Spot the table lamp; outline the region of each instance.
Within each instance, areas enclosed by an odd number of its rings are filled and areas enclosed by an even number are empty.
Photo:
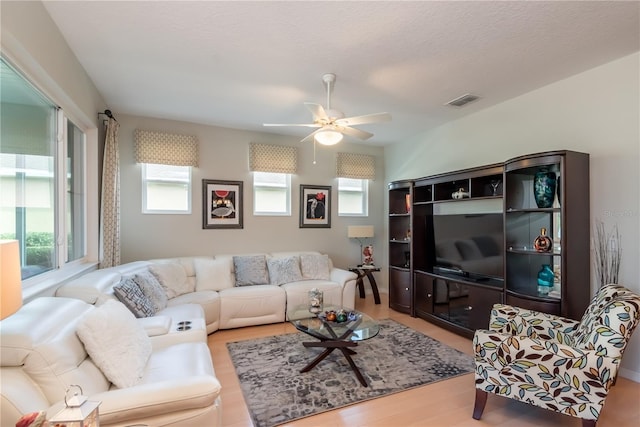
[[[0,319],[4,319],[19,310],[22,305],[21,272],[21,267],[19,251],[19,242],[16,240],[0,240]]]
[[[373,245],[364,245],[363,239],[374,238],[374,227],[370,225],[365,225],[363,226],[348,226],[348,238],[353,238],[358,240],[360,244],[361,262],[362,265],[368,265],[373,266]]]

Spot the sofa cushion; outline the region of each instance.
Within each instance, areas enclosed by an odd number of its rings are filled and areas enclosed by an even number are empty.
[[[271,323],[283,322],[285,318],[286,295],[284,290],[279,286],[270,285],[243,286],[231,288],[220,291],[220,329],[224,329]]]
[[[185,268],[181,264],[168,262],[169,263],[157,263],[149,266],[149,271],[157,278],[161,285],[165,288],[168,298],[173,298],[180,295],[194,291],[195,287],[189,282]]]
[[[269,276],[267,268],[266,259],[265,255],[247,255],[245,256],[234,256],[233,258],[236,280],[236,286],[244,286],[269,284]]]
[[[133,315],[122,303],[113,300],[107,302],[84,315],[77,325],[77,332],[92,360],[109,380],[118,388],[124,388],[136,385],[143,376],[147,362],[152,352],[152,345],[149,337]]]
[[[167,296],[166,291],[154,275],[147,269],[143,272],[134,275],[133,279],[138,285],[144,294],[152,303],[156,311],[163,309],[167,304]]]
[[[116,298],[124,304],[135,316],[140,318],[143,317],[153,316],[156,311],[154,305],[148,297],[143,292],[138,285],[133,279],[133,277],[126,276],[121,279],[120,283],[113,288]]]
[[[301,253],[300,258],[302,275],[304,279],[310,279],[329,280],[330,276],[329,259],[327,254],[309,254]]]
[[[196,277],[196,291],[212,290],[217,291],[224,289],[234,287],[230,277],[231,266],[229,259],[218,259],[196,258],[194,261],[194,266]]]
[[[295,256],[290,256],[292,257],[278,258],[271,257],[267,258],[267,264],[269,276],[271,284],[276,285],[302,280],[302,275],[299,262],[299,257]]]

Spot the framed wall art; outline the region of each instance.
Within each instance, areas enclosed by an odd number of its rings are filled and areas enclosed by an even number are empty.
[[[303,183],[300,187],[300,228],[331,228],[331,186],[324,186],[304,185]]]
[[[232,181],[214,180],[202,179],[203,197],[203,229],[215,229],[228,228],[243,229],[243,181]]]

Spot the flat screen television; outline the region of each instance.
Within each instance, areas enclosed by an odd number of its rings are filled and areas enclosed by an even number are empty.
[[[466,202],[455,202],[434,206],[433,223],[433,235],[434,271],[444,273],[461,275],[476,280],[503,278],[504,247],[504,239],[502,205],[494,203],[474,203],[470,200]]]

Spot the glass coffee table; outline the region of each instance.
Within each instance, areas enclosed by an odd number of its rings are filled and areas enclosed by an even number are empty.
[[[326,349],[299,372],[303,373],[310,371],[335,350],[340,349],[362,386],[367,387],[367,382],[351,356],[357,354],[352,348],[357,347],[358,342],[375,337],[379,332],[380,328],[378,323],[372,318],[364,313],[353,310],[344,310],[348,316],[347,321],[328,320],[326,313],[333,312],[337,313],[342,309],[338,307],[325,307],[323,312],[317,316],[309,313],[306,306],[293,308],[288,317],[291,324],[298,330],[319,340],[312,342],[303,342],[304,347],[317,347]]]

